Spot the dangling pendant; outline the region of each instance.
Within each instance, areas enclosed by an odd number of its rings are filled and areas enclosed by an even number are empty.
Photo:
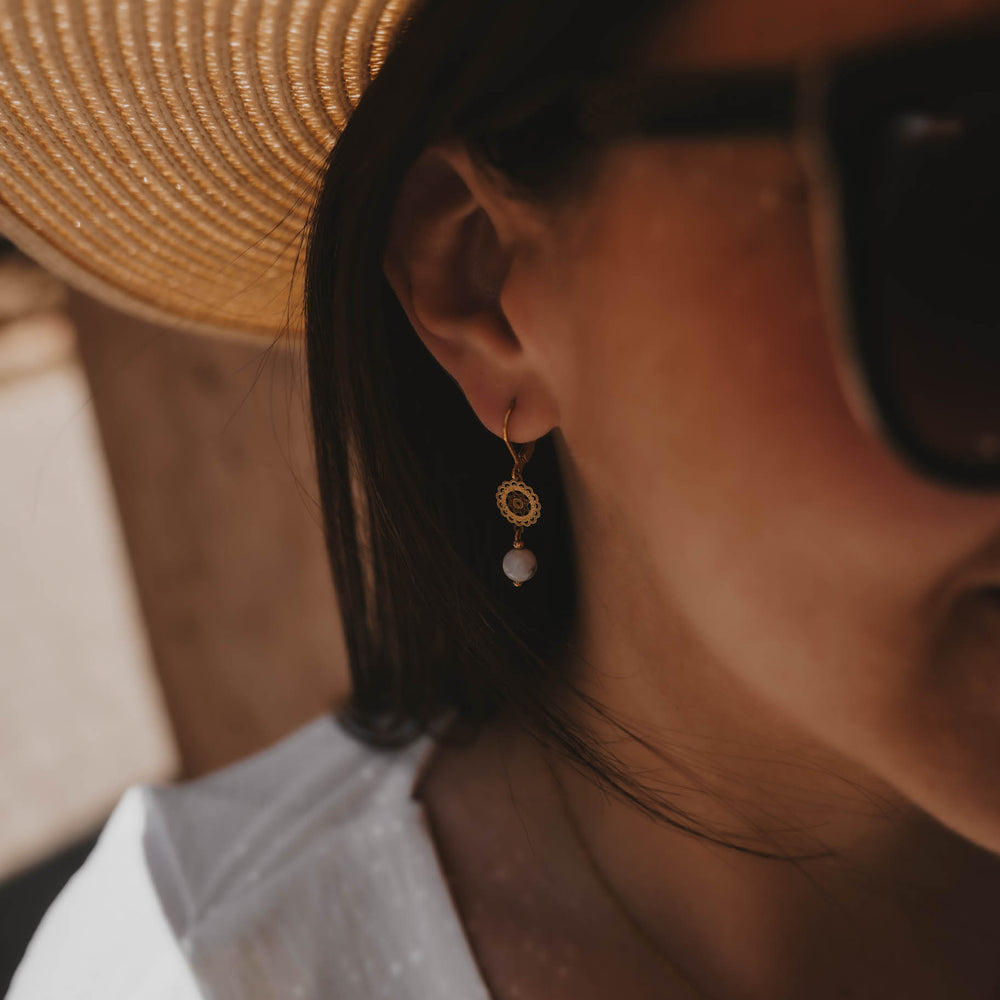
[[[514,403],[512,402],[505,418],[503,432],[505,442],[515,462],[511,478],[500,485],[496,494],[498,508],[506,519],[515,526],[513,547],[504,557],[502,564],[504,573],[517,588],[532,578],[537,571],[537,560],[533,552],[524,547],[523,536],[524,528],[537,522],[541,512],[541,502],[536,492],[524,482],[521,472],[534,451],[534,442],[524,446],[519,453],[515,451],[509,440],[507,430]]]
[[[523,547],[523,541],[515,537],[514,547],[504,556],[502,565],[504,573],[513,583],[516,588],[533,577],[537,569],[537,559],[532,551]]]

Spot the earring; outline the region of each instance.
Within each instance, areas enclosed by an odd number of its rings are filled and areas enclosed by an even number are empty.
[[[511,402],[504,421],[503,434],[505,443],[515,463],[510,479],[502,483],[496,493],[497,506],[506,520],[515,526],[513,548],[505,555],[502,565],[504,573],[517,588],[532,578],[537,570],[537,561],[534,553],[524,547],[523,536],[524,528],[537,522],[541,512],[540,499],[533,489],[524,482],[522,474],[524,467],[533,454],[535,443],[531,441],[516,452],[508,437],[508,424],[517,399]]]

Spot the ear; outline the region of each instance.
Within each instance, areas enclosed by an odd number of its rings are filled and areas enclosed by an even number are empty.
[[[530,332],[513,328],[502,307],[503,294],[516,253],[529,227],[526,207],[505,193],[476,166],[463,143],[438,143],[424,151],[407,173],[395,205],[383,259],[385,274],[419,337],[443,368],[456,380],[483,425],[500,436],[508,407],[517,399],[508,434],[513,441],[533,441],[556,425],[555,410],[541,373],[532,368],[523,338]]]

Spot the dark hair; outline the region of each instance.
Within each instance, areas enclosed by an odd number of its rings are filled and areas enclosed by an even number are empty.
[[[643,28],[670,6],[662,0],[621,0],[612,6],[577,0],[428,0],[407,27],[360,103],[330,157],[310,227],[306,271],[307,360],[320,490],[330,560],[338,590],[353,683],[350,702],[341,719],[363,739],[383,745],[406,741],[446,717],[464,723],[468,734],[497,712],[506,712],[619,794],[671,824],[717,839],[678,809],[652,796],[566,712],[563,694],[576,691],[567,671],[577,608],[572,531],[554,450],[549,440],[540,440],[525,476],[543,499],[543,516],[527,538],[540,563],[536,578],[516,590],[501,573],[500,560],[511,544],[512,530],[496,509],[495,490],[512,465],[503,442],[482,427],[458,388],[417,338],[383,273],[382,256],[393,203],[405,173],[424,147],[439,137],[460,136],[523,197],[546,200],[584,184],[599,152],[578,130],[567,101],[581,77],[607,76],[623,68]]]

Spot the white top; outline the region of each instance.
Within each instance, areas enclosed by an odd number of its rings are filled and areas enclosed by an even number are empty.
[[[490,1000],[444,878],[422,807],[411,794],[435,744],[426,736],[402,751],[380,751],[357,742],[326,714],[264,751],[200,779],[170,786],[134,785],[123,794],[89,858],[48,910],[13,980],[7,1000],[429,1000]]]

